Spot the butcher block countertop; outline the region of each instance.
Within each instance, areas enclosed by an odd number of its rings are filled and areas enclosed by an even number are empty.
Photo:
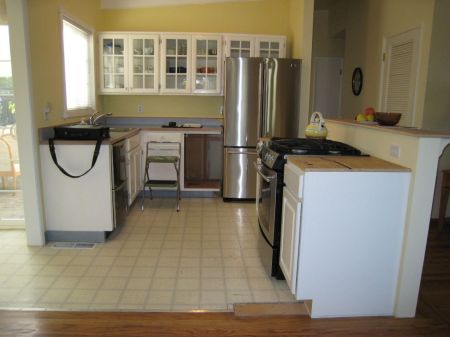
[[[382,171],[391,172],[406,172],[411,171],[410,169],[372,156],[288,156],[288,162],[293,164],[303,171],[325,172],[330,171],[334,172],[339,171],[346,172],[350,171],[355,172],[378,172]]]

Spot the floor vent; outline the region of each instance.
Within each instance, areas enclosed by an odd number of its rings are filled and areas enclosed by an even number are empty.
[[[66,249],[91,249],[95,248],[96,244],[94,243],[71,242],[70,242],[55,242],[54,244],[53,242],[52,248],[56,248],[61,249],[61,248]]]

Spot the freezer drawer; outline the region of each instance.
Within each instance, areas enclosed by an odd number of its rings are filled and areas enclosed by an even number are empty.
[[[244,199],[254,199],[256,196],[256,171],[254,164],[257,158],[256,149],[252,148],[224,148],[224,170],[223,193],[223,198]]]

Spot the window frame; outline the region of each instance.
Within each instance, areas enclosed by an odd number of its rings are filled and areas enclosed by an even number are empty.
[[[94,30],[89,26],[62,10],[60,12],[60,26],[61,44],[62,66],[63,93],[64,97],[64,105],[62,114],[64,119],[76,117],[88,116],[96,111],[96,90],[95,73]],[[63,29],[64,28],[64,21],[65,21],[85,32],[88,34],[89,62],[89,105],[85,107],[81,107],[73,109],[68,109],[67,104],[67,94],[66,81],[65,60],[64,35]]]

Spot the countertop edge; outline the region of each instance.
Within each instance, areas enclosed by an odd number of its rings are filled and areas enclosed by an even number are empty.
[[[370,129],[380,131],[393,133],[402,134],[414,137],[442,138],[450,138],[450,133],[446,132],[442,132],[415,128],[411,128],[398,126],[384,126],[376,124],[369,124],[352,120],[338,119],[326,119],[326,122],[358,127]]]
[[[292,163],[297,168],[305,172],[411,172],[411,169],[371,156],[362,156],[358,157],[350,156],[288,156],[287,159],[288,163]]]

